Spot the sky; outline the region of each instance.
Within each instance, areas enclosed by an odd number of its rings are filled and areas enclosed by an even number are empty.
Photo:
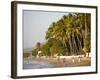
[[[48,29],[48,28],[52,23],[52,22],[56,21],[55,22],[59,20],[63,15],[67,15],[68,13],[57,12],[53,12],[41,11],[33,11],[29,10],[31,11],[27,10],[24,10],[23,13],[23,45],[24,49],[26,49],[33,48],[36,44],[38,42],[42,43],[46,41],[45,39],[45,35],[47,34],[45,34]]]

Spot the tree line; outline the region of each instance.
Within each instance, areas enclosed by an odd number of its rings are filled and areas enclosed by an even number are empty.
[[[68,14],[67,14],[61,17],[62,18],[57,21],[52,23],[51,24],[48,29],[46,33],[45,40],[46,38],[46,42],[43,44],[42,45],[39,41],[37,44],[36,48],[32,50],[33,55],[38,54],[38,51],[42,51],[42,55],[52,56],[57,55],[65,55],[63,56],[72,55],[79,55],[83,54],[86,55],[86,53],[90,53],[91,45],[91,14],[87,13],[70,13]]]

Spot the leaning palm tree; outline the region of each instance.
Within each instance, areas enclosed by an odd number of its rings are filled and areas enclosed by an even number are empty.
[[[52,24],[48,30],[46,35],[47,39],[54,38],[61,41],[63,45],[64,47],[65,45],[65,48],[69,49],[69,51],[70,55],[74,54],[78,54],[80,53],[81,55],[82,51],[82,50],[85,46],[85,49],[88,49],[89,47],[90,46],[86,46],[90,44],[90,40],[86,38],[91,37],[89,36],[90,32],[89,33],[90,29],[90,24],[89,26],[90,22],[88,17],[90,16],[88,14],[80,13],[75,14],[77,13],[70,13],[72,14],[65,15],[59,20],[56,22],[52,23]],[[89,24],[86,23],[89,22]],[[87,35],[88,33],[88,37]]]
[[[85,53],[89,53],[90,51],[90,49],[91,45],[90,47],[91,43],[90,44],[91,40],[90,42],[91,38],[91,25],[90,27],[91,21],[91,15],[86,13],[80,13],[82,14],[77,14],[78,20],[77,20],[79,24],[82,36],[83,40],[83,49]]]

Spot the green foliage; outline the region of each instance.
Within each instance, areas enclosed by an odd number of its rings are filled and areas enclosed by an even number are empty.
[[[24,58],[28,58],[30,55],[30,53],[24,53],[23,56]]]
[[[33,49],[32,51],[32,55],[35,56],[36,56],[38,52],[37,53],[37,49]]]
[[[43,46],[42,44],[42,54],[49,56],[54,56],[55,54],[60,55],[62,54],[65,55],[65,49],[60,41],[53,38],[49,39]]]
[[[57,40],[53,40],[53,43],[50,49],[51,53],[61,55],[61,54],[65,54],[65,49],[62,43],[60,42],[62,41]]]
[[[69,13],[69,14],[62,16],[62,18],[57,21],[52,23],[48,29],[47,33],[46,31],[46,35],[45,37],[47,41],[45,42],[47,43],[41,44],[39,41],[36,45],[36,49],[34,49],[32,50],[32,54],[34,55],[38,54],[38,51],[41,50],[43,55],[52,56],[56,55],[54,54],[61,55],[71,55],[75,54],[75,55],[79,54],[83,54],[85,52],[90,52],[91,44],[91,36],[90,38],[91,34],[91,15],[86,13],[87,14],[83,13]],[[84,52],[83,50],[84,48]]]
[[[41,43],[39,41],[36,45],[36,49],[37,51],[41,50]]]
[[[85,52],[90,52],[90,47],[91,47],[90,43],[91,45],[90,41],[91,39],[90,38],[90,34],[88,33],[85,39],[85,43],[84,44],[85,48]]]
[[[91,25],[90,21],[91,23],[91,16],[90,14],[80,13],[71,13],[71,14],[69,13],[68,15],[64,15],[61,19],[56,22],[53,22],[48,29],[48,31],[46,33],[46,39],[49,41],[47,42],[52,44],[53,45],[48,47],[50,47],[50,51],[49,52],[53,54],[58,53],[65,55],[67,53],[69,54],[67,55],[77,54],[82,51],[83,48],[85,48],[85,52],[89,51],[87,52],[89,52],[91,47],[90,45],[91,45],[90,41],[91,39],[90,37],[91,33],[90,35],[91,30],[90,23]],[[53,41],[51,41],[51,39],[56,39]],[[60,45],[61,44],[63,45]]]
[[[42,48],[42,53],[45,55],[50,56],[51,55],[50,52],[49,48],[50,50],[50,45],[47,43],[43,45]]]

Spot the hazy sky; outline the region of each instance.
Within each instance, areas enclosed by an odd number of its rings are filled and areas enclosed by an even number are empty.
[[[23,13],[24,14],[23,17],[23,45],[24,49],[31,48],[33,48],[36,44],[38,42],[43,43],[41,42],[45,42],[45,33],[48,29],[49,25],[53,22],[58,20],[64,15],[68,13],[53,12],[39,11],[30,11],[24,10]]]

